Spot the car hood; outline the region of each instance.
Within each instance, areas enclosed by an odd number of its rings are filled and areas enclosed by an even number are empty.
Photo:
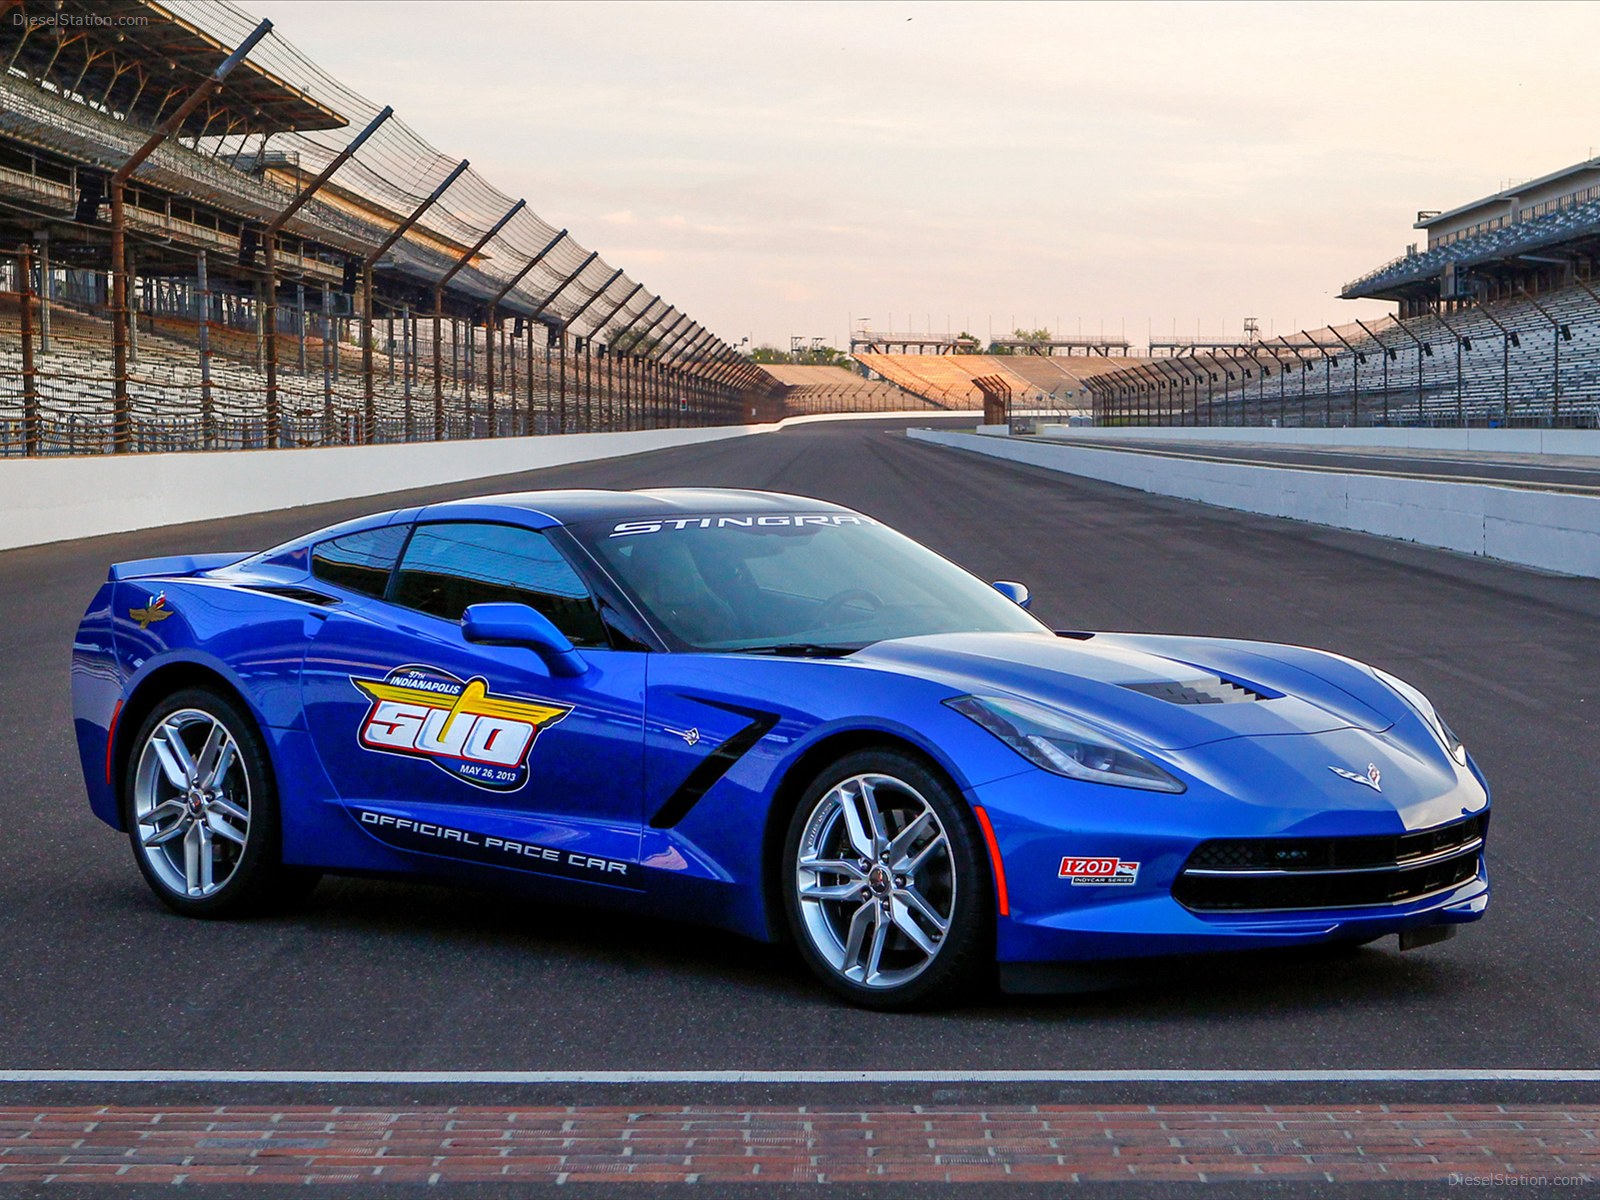
[[[1001,694],[1025,698],[1068,712],[1155,749],[1179,750],[1232,738],[1325,733],[1351,727],[1376,734],[1393,726],[1397,713],[1385,698],[1389,692],[1358,664],[1316,650],[1202,638],[1168,638],[1122,634],[1071,635],[964,633],[905,638],[877,643],[850,656],[856,665],[900,672],[948,685],[957,694]]]

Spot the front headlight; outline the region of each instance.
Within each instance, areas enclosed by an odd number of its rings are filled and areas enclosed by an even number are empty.
[[[1029,761],[1047,771],[1078,780],[1169,793],[1184,792],[1185,785],[1152,762],[1101,733],[1060,712],[1020,699],[968,695],[945,700],[946,704],[981,725]]]
[[[1461,765],[1466,766],[1467,756],[1463,743],[1443,719],[1429,700],[1418,690],[1404,681],[1380,669],[1372,668],[1375,676],[1402,697],[1422,718],[1454,760]]]

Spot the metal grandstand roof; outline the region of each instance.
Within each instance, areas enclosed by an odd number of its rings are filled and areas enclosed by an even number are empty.
[[[1574,178],[1600,170],[1600,157],[1595,157],[1539,177],[1519,182],[1492,194],[1442,212],[1418,219],[1413,228],[1427,229],[1440,224],[1448,224],[1456,218],[1488,205],[1498,202],[1510,202],[1531,191],[1540,190],[1569,178]]]
[[[48,5],[23,5],[0,25],[0,55],[11,70],[33,79],[67,77],[56,73],[61,67],[75,68],[71,85],[58,84],[66,94],[140,125],[154,125],[174,102],[205,79],[233,49],[155,0],[61,0]],[[256,134],[341,128],[349,123],[345,115],[248,59],[234,72],[227,89],[215,102],[196,111],[179,133],[188,137],[219,132],[230,124]]]
[[[492,184],[457,155],[437,148],[398,114],[363,97],[320,68],[276,30],[258,35],[259,19],[226,0],[0,0],[0,111],[0,145],[18,152],[0,170],[0,227],[11,237],[51,222],[55,245],[103,246],[110,206],[95,203],[96,178],[119,168],[236,47],[252,39],[239,66],[175,137],[169,135],[131,174],[125,212],[144,269],[184,273],[199,250],[212,252],[212,274],[254,282],[263,268],[259,239],[310,185],[320,188],[271,236],[277,280],[339,278],[383,247],[372,267],[379,308],[440,309],[476,320],[522,317],[603,345],[630,333],[626,348],[683,362],[732,361],[735,352],[683,312]]]
[[[1396,299],[1419,289],[1432,290],[1448,264],[1454,264],[1456,269],[1478,267],[1544,251],[1591,249],[1600,244],[1600,197],[1439,246],[1424,252],[1405,255],[1345,285],[1340,297]]]

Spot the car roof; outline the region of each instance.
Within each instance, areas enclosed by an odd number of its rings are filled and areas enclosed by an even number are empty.
[[[629,491],[594,489],[573,489],[495,494],[431,504],[416,514],[418,520],[503,518],[509,509],[534,525],[567,524],[591,520],[626,520],[738,513],[849,512],[841,506],[808,497],[745,489],[703,488],[663,488]]]

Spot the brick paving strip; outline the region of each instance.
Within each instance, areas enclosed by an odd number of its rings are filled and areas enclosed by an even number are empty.
[[[394,1107],[0,1107],[0,1183],[393,1183],[650,1181],[1022,1181],[1389,1180],[1484,1181],[1493,1176],[1572,1184],[1600,1178],[1600,1105],[1366,1105],[1110,1106],[1074,1105],[787,1107],[658,1106]]]

